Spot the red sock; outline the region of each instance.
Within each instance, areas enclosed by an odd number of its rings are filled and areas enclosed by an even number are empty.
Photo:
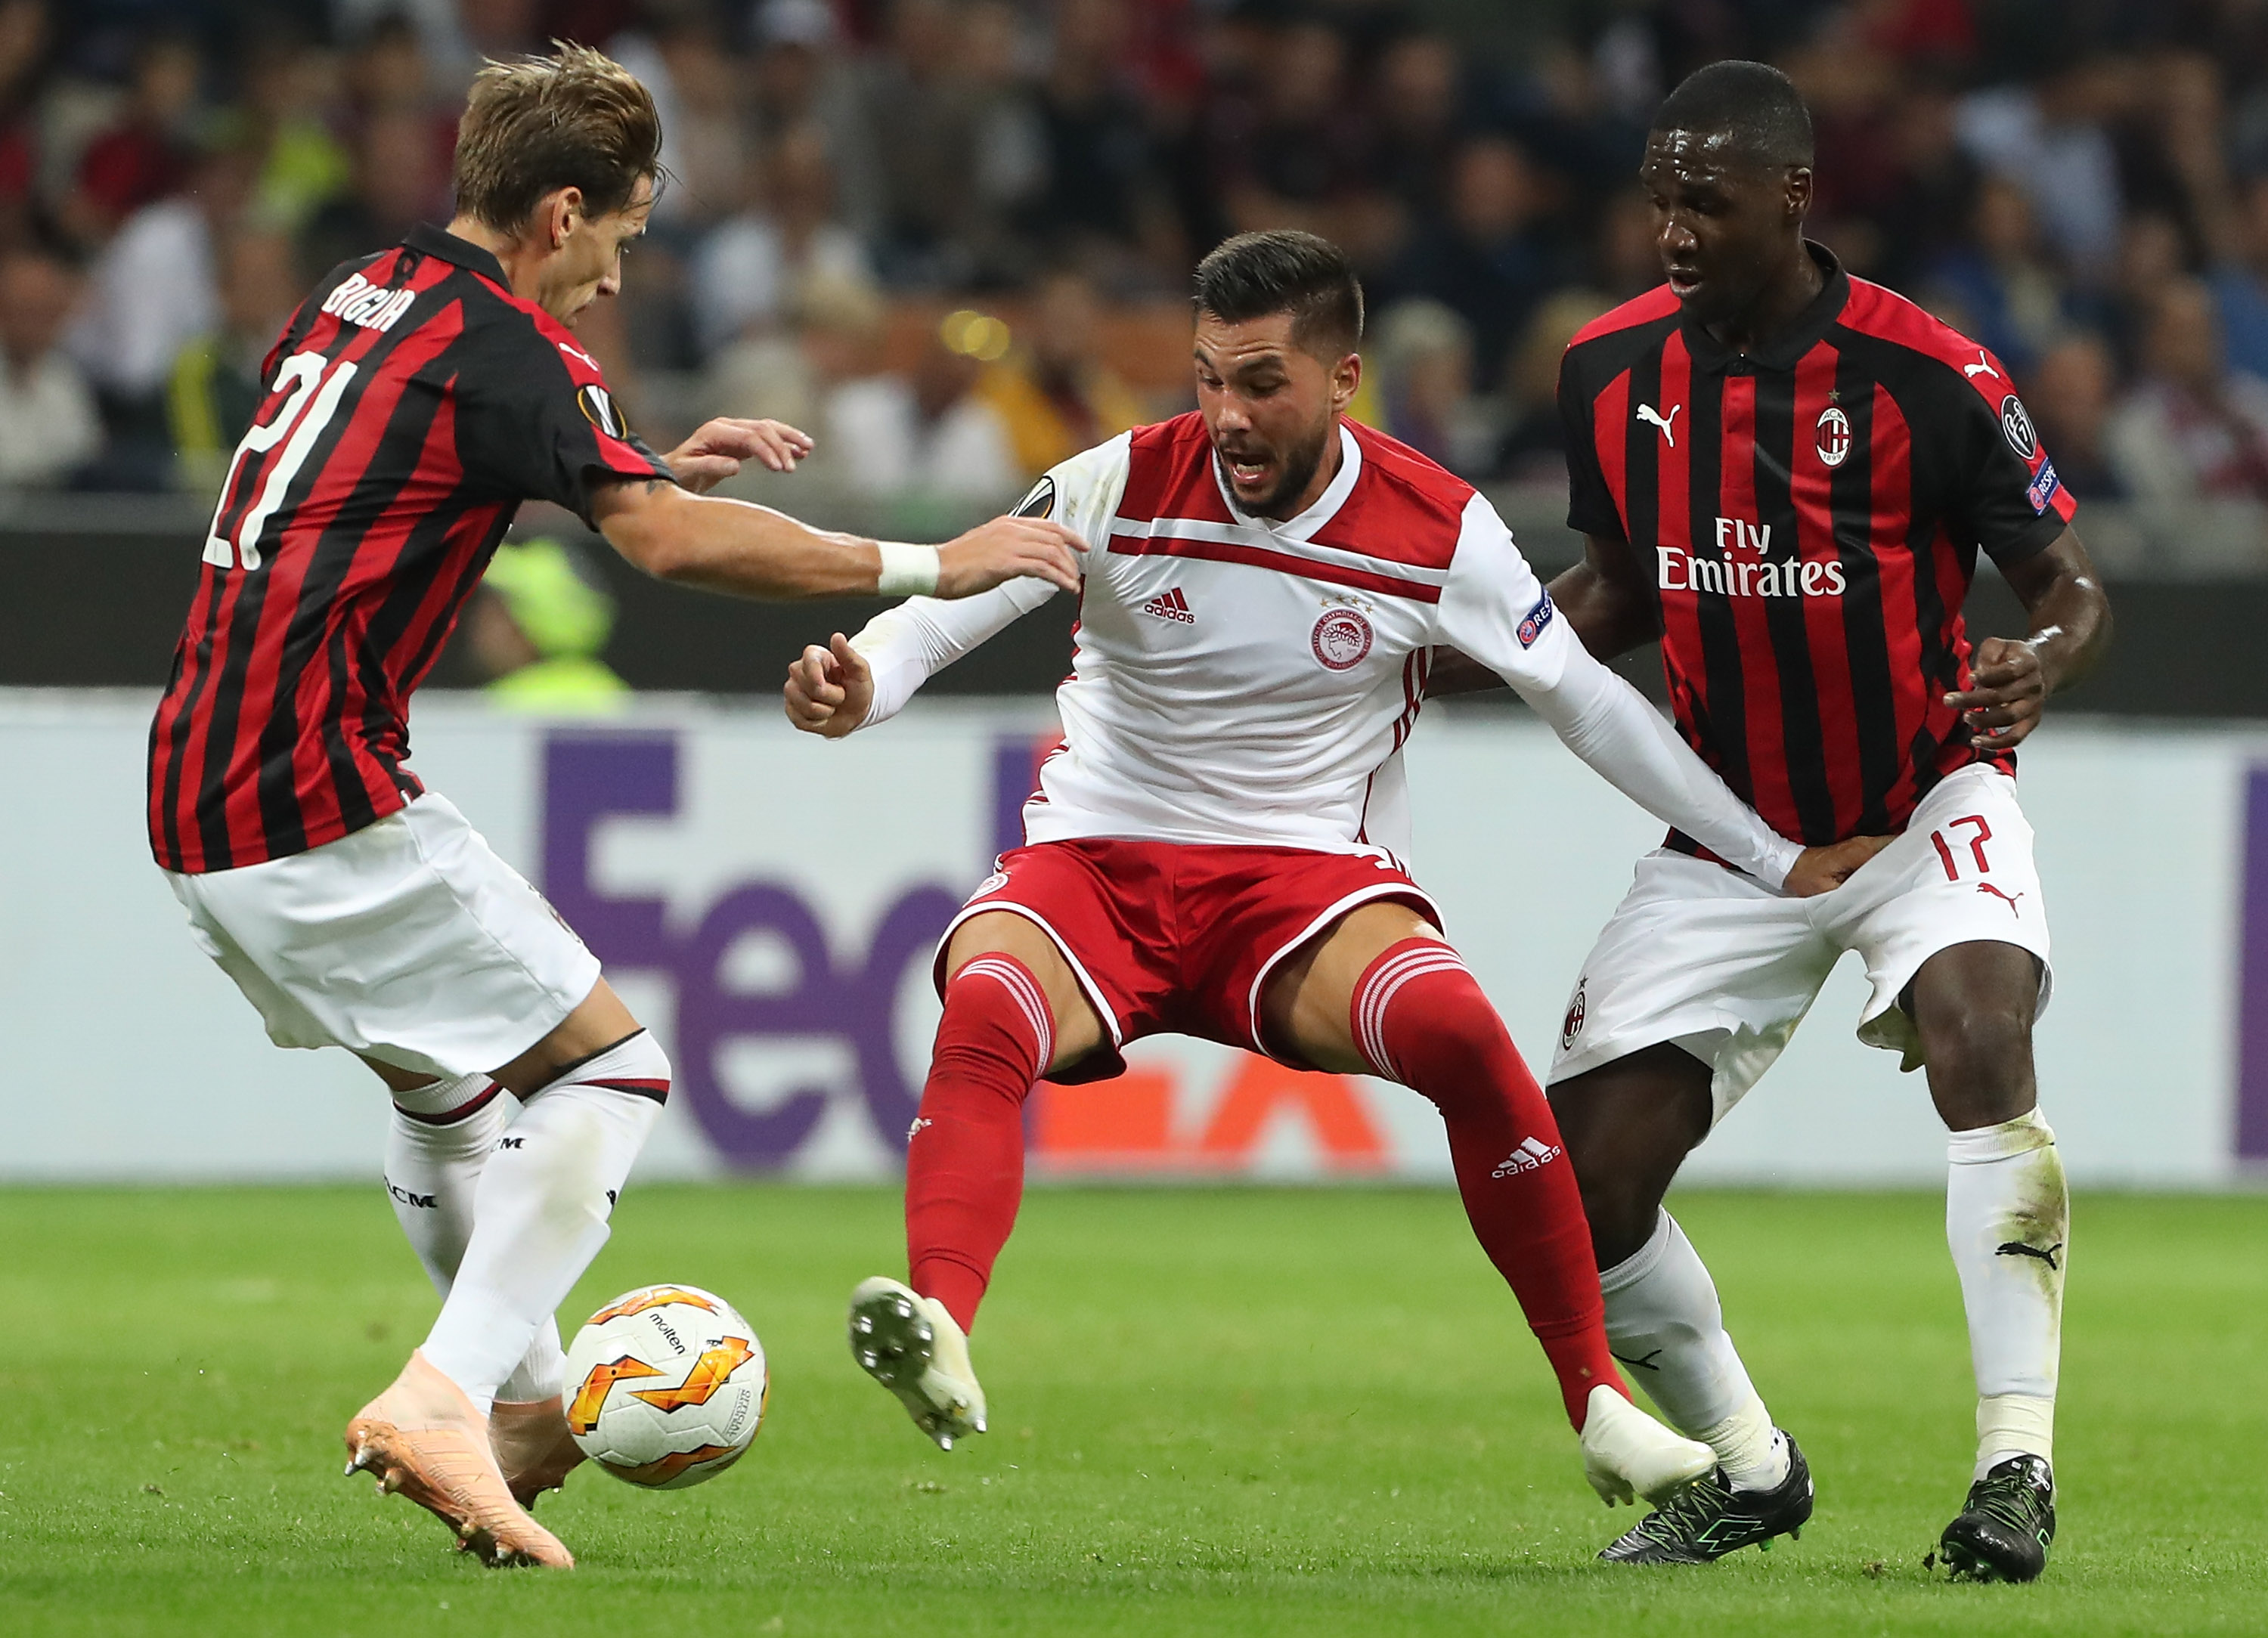
[[[1591,1391],[1602,1383],[1629,1397],[1609,1349],[1592,1242],[1572,1168],[1565,1159],[1550,1107],[1477,982],[1447,944],[1421,937],[1401,941],[1382,952],[1365,972],[1353,990],[1351,1019],[1356,1046],[1379,1074],[1413,1088],[1437,1105],[1443,1115],[1459,1189],[1476,1237],[1513,1290],[1557,1377],[1569,1420],[1580,1431]]]
[[[1012,957],[995,953],[972,959],[949,979],[931,1066],[908,1154],[906,1212],[910,1283],[918,1293],[941,1301],[965,1331],[969,1329],[1020,1206],[1024,1162],[1023,1103],[1053,1054],[1054,1021],[1044,992],[1028,968]]]

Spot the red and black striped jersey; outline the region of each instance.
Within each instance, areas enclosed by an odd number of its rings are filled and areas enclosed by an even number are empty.
[[[1815,243],[1826,284],[1787,333],[1765,348],[1738,355],[1686,319],[1666,285],[1609,313],[1577,334],[1563,360],[1558,397],[1569,438],[1572,528],[1630,545],[1658,600],[1664,667],[1676,722],[1686,740],[1778,832],[1809,845],[1901,829],[1924,794],[1950,771],[1980,758],[2013,770],[2013,754],[1979,751],[1944,694],[1970,686],[1970,647],[1961,610],[1980,548],[2010,566],[2052,544],[2075,510],[1999,360],[1896,293],[1849,275]]]
[[[408,766],[408,701],[434,663],[519,503],[549,499],[587,518],[595,489],[610,481],[671,478],[666,466],[625,427],[596,363],[558,321],[512,293],[496,258],[464,239],[421,225],[398,248],[335,268],[304,303],[262,368],[266,393],[227,473],[206,544],[200,579],[152,731],[148,775],[150,836],[158,863],[179,873],[219,870],[289,856],[342,837],[395,812],[423,790]]]

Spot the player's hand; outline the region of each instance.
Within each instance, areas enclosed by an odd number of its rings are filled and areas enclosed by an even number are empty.
[[[1889,836],[1858,836],[1829,846],[1808,847],[1799,856],[1782,888],[1791,897],[1808,897],[1829,892],[1840,885],[1895,839]]]
[[[839,631],[832,635],[829,647],[810,646],[791,665],[784,690],[785,712],[792,724],[799,730],[829,738],[846,737],[864,722],[873,703],[873,680],[870,665]]]
[[[971,530],[939,547],[940,569],[936,597],[954,599],[981,593],[1015,577],[1030,577],[1044,579],[1060,590],[1077,593],[1081,586],[1078,555],[1085,549],[1082,539],[1062,525],[1041,518],[1001,517]]]
[[[743,463],[753,459],[776,473],[789,473],[814,449],[814,440],[807,434],[777,421],[719,417],[704,424],[664,459],[681,487],[700,494],[739,473]]]
[[[1989,750],[2014,748],[2037,726],[2047,694],[2046,680],[2037,652],[2029,642],[1990,636],[1977,644],[1972,661],[1972,688],[1944,695],[1945,702],[1959,709],[1977,748]]]

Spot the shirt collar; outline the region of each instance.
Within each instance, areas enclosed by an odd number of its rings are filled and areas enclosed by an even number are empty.
[[[441,260],[484,277],[508,291],[512,289],[503,267],[493,253],[441,228],[421,222],[411,229],[401,243],[407,247]]]
[[[1705,327],[1688,318],[1681,319],[1681,330],[1689,354],[1697,370],[1717,373],[1744,361],[1752,369],[1792,371],[1800,358],[1818,343],[1841,314],[1850,297],[1850,278],[1831,250],[1818,242],[1806,239],[1805,247],[1825,275],[1822,289],[1788,328],[1764,345],[1742,355],[1714,338]]]

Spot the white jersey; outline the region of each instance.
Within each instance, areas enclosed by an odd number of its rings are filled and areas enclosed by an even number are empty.
[[[1339,471],[1313,507],[1281,523],[1243,511],[1221,478],[1201,418],[1192,414],[1123,435],[1054,467],[1020,510],[1058,519],[1086,541],[1073,672],[1057,693],[1064,742],[1046,760],[1024,817],[1030,842],[1110,837],[1190,843],[1403,853],[1409,832],[1401,753],[1421,709],[1431,649],[1454,646],[1500,674],[1601,771],[1660,818],[1777,887],[1799,851],[1738,801],[1638,694],[1582,649],[1484,496],[1420,455],[1372,429],[1342,424]],[[888,718],[926,678],[1056,593],[1044,583],[1026,578],[956,603],[917,598],[873,620],[853,641],[875,671],[876,699],[863,727]]]

